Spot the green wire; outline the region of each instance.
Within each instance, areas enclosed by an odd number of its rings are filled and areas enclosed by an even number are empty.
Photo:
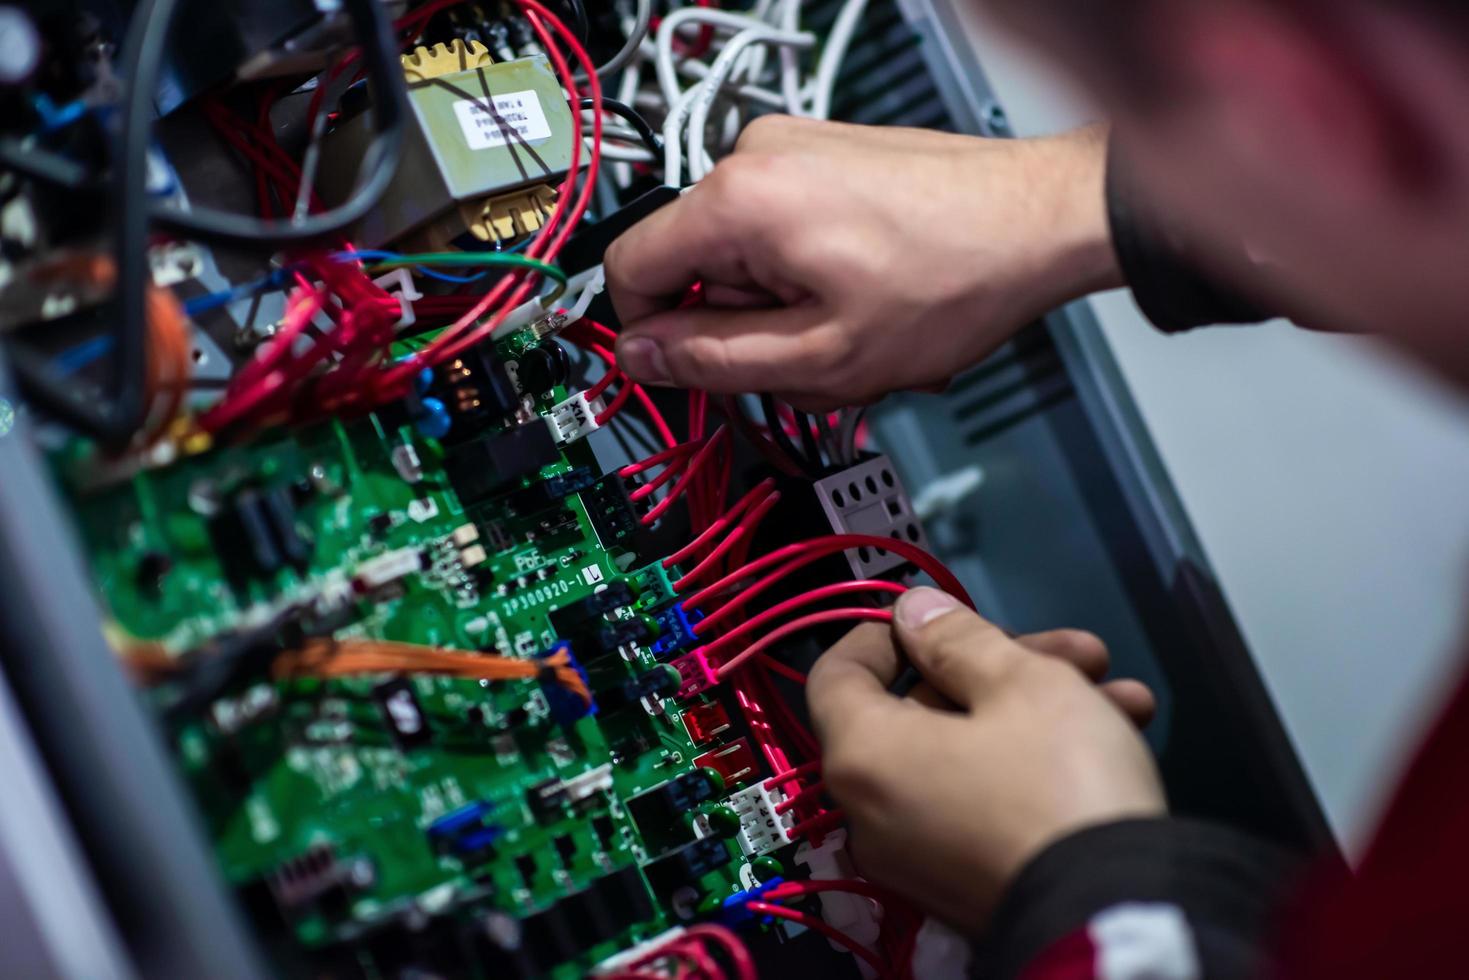
[[[400,268],[420,266],[439,267],[484,268],[491,267],[528,269],[550,279],[557,284],[557,291],[550,299],[553,303],[565,293],[568,282],[567,274],[554,265],[528,256],[510,253],[481,253],[438,252],[407,254],[372,266],[368,271],[372,275]]]

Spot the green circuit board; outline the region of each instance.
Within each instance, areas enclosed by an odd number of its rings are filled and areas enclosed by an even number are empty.
[[[438,677],[369,675],[340,678],[253,679],[168,729],[229,881],[280,916],[287,932],[307,951],[351,947],[353,957],[372,956],[371,935],[398,936],[407,920],[436,922],[475,971],[489,976],[519,955],[515,970],[568,977],[689,917],[695,908],[748,886],[761,864],[735,840],[739,817],[719,800],[751,784],[738,778],[726,787],[695,760],[724,742],[695,742],[681,715],[694,706],[654,696],[568,719],[544,680],[479,681]],[[310,608],[314,627],[339,640],[375,639],[533,659],[561,642],[552,614],[614,587],[633,597],[609,621],[646,623],[647,639],[580,663],[596,692],[659,668],[654,637],[673,641],[663,623],[672,595],[667,572],[623,546],[588,514],[586,483],[602,476],[585,440],[557,447],[558,457],[514,484],[518,491],[557,480],[585,488],[558,499],[549,512],[513,506],[513,492],[465,500],[446,469],[450,449],[400,420],[372,414],[228,447],[90,486],[77,459],[59,459],[102,603],[121,634],[181,653],[268,621],[287,608]],[[290,521],[309,555],[266,574],[241,574],[240,542],[220,536],[218,515],[245,490],[289,501]],[[702,820],[663,820],[660,809],[627,802],[678,778],[710,786]],[[694,878],[661,878],[657,861],[697,842],[705,857]],[[518,952],[480,940],[507,919],[538,930]],[[558,388],[536,404],[542,412],[567,394]],[[601,904],[625,905],[607,922]],[[380,569],[364,592],[362,569]]]

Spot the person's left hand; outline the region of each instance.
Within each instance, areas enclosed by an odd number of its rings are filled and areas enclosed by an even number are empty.
[[[917,588],[899,599],[894,629],[871,625],[853,631],[818,661],[808,677],[808,700],[823,750],[823,779],[828,791],[845,810],[852,833],[854,856],[863,875],[908,898],[924,910],[972,933],[980,930],[1012,878],[1047,845],[1086,826],[1165,813],[1166,804],[1152,757],[1135,728],[1151,716],[1155,701],[1145,686],[1131,681],[1096,682],[1107,669],[1107,650],[1096,637],[1071,630],[1013,639],[941,591]],[[900,700],[886,692],[903,665],[899,646],[929,685]]]

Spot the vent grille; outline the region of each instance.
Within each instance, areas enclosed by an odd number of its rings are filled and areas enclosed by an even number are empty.
[[[832,109],[834,118],[853,123],[912,127],[952,131],[956,129],[924,60],[920,38],[892,0],[871,0],[845,59]],[[807,6],[802,25],[825,37],[842,5],[842,0],[827,0]]]

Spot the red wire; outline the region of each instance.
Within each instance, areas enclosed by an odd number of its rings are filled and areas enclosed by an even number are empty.
[[[861,580],[827,585],[784,601],[740,625],[721,637],[708,642],[704,649],[706,656],[712,652],[739,641],[753,632],[772,623],[788,613],[819,602],[853,593],[882,592],[894,595],[901,595],[907,591],[906,587],[895,583],[878,580]],[[704,632],[705,621],[701,621],[693,627],[696,634]]]
[[[839,810],[825,812],[796,824],[789,831],[789,837],[803,836],[814,837],[837,828],[846,820],[845,814]]]
[[[625,478],[637,475],[649,469],[654,468],[680,456],[696,451],[702,443],[690,441],[671,447],[645,459],[623,467],[618,471],[620,476]]]
[[[818,917],[796,910],[764,901],[749,901],[745,907],[754,912],[795,922],[821,934],[845,947],[868,963],[881,977],[892,976],[892,969],[873,952],[845,932],[837,929]]]
[[[595,421],[598,426],[605,425],[612,420],[631,398],[638,389],[637,385],[629,381],[622,387],[614,398],[607,405],[604,410],[595,416]]]
[[[805,685],[808,681],[807,675],[800,672],[791,667],[773,659],[766,654],[760,654],[755,660],[756,664],[762,668],[800,685]],[[778,698],[775,703],[781,703]]]
[[[767,789],[796,780],[803,776],[821,771],[821,763],[818,759],[776,774],[766,779],[762,785]]]
[[[724,427],[720,427],[699,450],[691,461],[688,468],[667,495],[644,516],[642,523],[648,526],[654,525],[688,489],[692,480],[709,462],[714,452],[728,436],[728,430]]]
[[[670,569],[696,555],[713,542],[721,533],[753,504],[770,492],[775,487],[775,479],[767,478],[751,490],[726,513],[715,521],[686,546],[663,560],[662,564],[665,569]],[[627,467],[622,472],[627,476]]]
[[[891,624],[894,615],[889,611],[868,608],[852,607],[813,613],[787,623],[763,637],[717,668],[714,674],[722,679],[745,662],[795,634],[819,625],[841,622],[877,622]]]
[[[717,621],[727,615],[731,609],[743,605],[797,569],[828,556],[847,550],[864,547],[891,551],[906,559],[934,578],[940,587],[974,609],[974,603],[957,578],[933,556],[909,542],[871,535],[846,534],[826,536],[786,546],[762,557],[710,584],[684,601],[685,608],[695,608],[729,590],[751,576],[776,566],[783,566],[775,573],[744,589],[708,618]]]
[[[595,383],[585,391],[586,398],[590,402],[598,398],[615,382],[619,380],[625,380],[625,376],[615,364],[611,364],[602,378]]]
[[[645,499],[655,493],[657,489],[687,468],[689,456],[682,456],[674,460],[658,475],[630,494],[629,498],[635,501]]]
[[[683,592],[693,583],[718,567],[718,563],[747,537],[752,537],[759,525],[781,498],[779,491],[773,491],[763,499],[742,519],[737,527],[703,560],[673,585],[675,592]]]
[[[857,894],[885,904],[901,900],[893,893],[869,882],[858,879],[811,879],[800,881],[788,881],[776,886],[766,893],[765,897],[774,900],[803,896],[825,892],[835,892]]]

